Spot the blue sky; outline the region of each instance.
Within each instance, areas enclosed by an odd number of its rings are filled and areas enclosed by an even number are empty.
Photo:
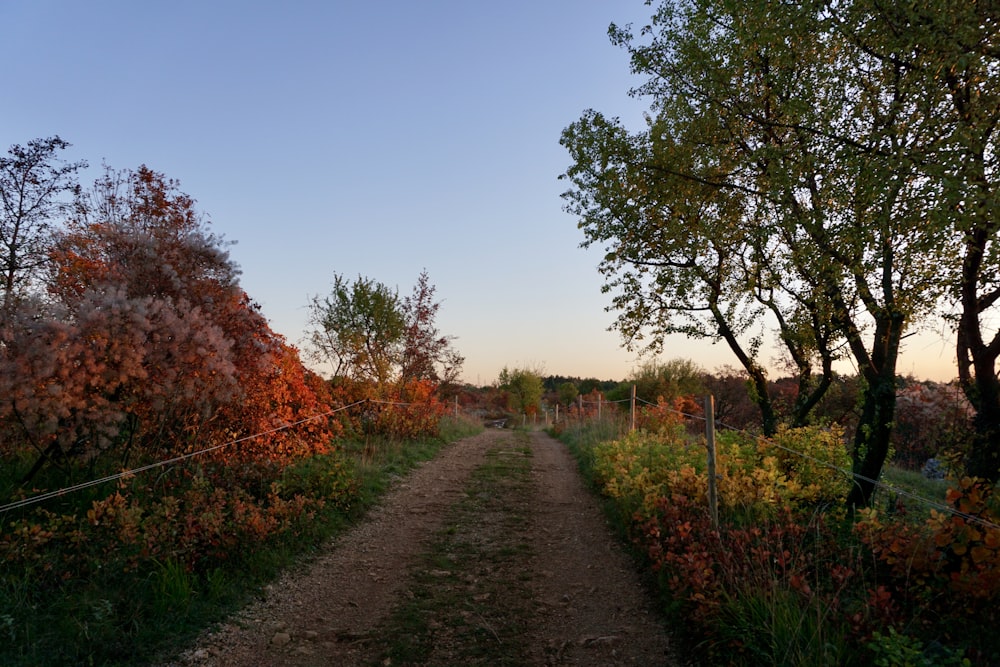
[[[503,366],[529,366],[554,374],[623,380],[637,364],[637,356],[621,348],[596,268],[601,256],[578,247],[583,237],[560,199],[568,156],[558,142],[561,130],[591,106],[639,128],[644,105],[626,95],[632,84],[626,54],[608,42],[608,23],[641,23],[650,13],[641,1],[576,0],[305,2],[8,0],[0,5],[5,102],[0,108],[0,144],[5,147],[56,134],[74,144],[67,157],[91,162],[90,181],[104,162],[117,169],[146,165],[177,180],[212,220],[212,230],[237,243],[230,252],[243,271],[241,283],[277,330],[295,344],[302,339],[310,296],[328,293],[334,273],[373,278],[407,294],[425,268],[442,304],[437,324],[466,358],[464,379],[477,384],[493,383]],[[899,370],[936,378],[952,377],[952,346],[933,335],[912,345]],[[708,369],[734,361],[724,348],[677,338],[667,344],[664,358],[688,357]]]

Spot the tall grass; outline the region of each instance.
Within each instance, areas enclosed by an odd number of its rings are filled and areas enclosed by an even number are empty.
[[[602,443],[617,439],[627,432],[629,426],[622,418],[611,416],[582,422],[574,421],[558,429],[554,429],[550,432],[560,439],[568,448],[578,462],[581,472],[588,483],[593,484],[594,462],[594,448]]]

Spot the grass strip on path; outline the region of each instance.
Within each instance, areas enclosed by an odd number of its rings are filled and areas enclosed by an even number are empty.
[[[528,527],[532,500],[531,455],[527,434],[515,431],[510,438],[488,452],[484,463],[473,472],[463,498],[449,509],[443,527],[429,543],[414,572],[403,602],[396,608],[385,626],[378,631],[377,643],[381,648],[378,665],[518,665],[524,663],[524,636],[531,612]]]

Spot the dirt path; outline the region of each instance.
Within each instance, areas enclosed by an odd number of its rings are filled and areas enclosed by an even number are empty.
[[[556,649],[556,660],[550,664],[577,665],[669,665],[668,642],[660,620],[653,611],[650,598],[643,590],[631,560],[616,541],[605,521],[595,499],[582,484],[575,462],[562,444],[540,431],[531,435],[536,482],[535,569],[543,576],[538,587],[540,604],[535,645]]]
[[[517,650],[514,658],[499,653],[507,664],[544,665],[672,665],[667,637],[628,559],[611,534],[592,495],[587,492],[565,447],[545,434],[490,430],[453,444],[398,484],[364,522],[332,542],[324,554],[268,587],[266,594],[212,634],[207,635],[170,665],[209,667],[312,665],[396,665],[383,651],[392,634],[400,632],[399,608],[438,589],[469,598],[448,598],[427,622],[433,646],[426,663],[446,665],[464,655],[460,664],[474,662],[466,644],[480,641],[487,656],[480,665],[501,661],[490,650]],[[523,460],[523,484],[501,482],[519,473],[513,469],[489,468],[500,482],[491,487],[475,486],[476,473],[505,458]],[[443,558],[461,568],[461,586],[446,583],[450,571],[434,569],[428,558]],[[449,631],[450,619],[469,619],[481,634]],[[455,539],[484,541],[456,552]],[[502,626],[503,612],[519,617],[516,625]],[[490,548],[482,563],[466,562]],[[520,514],[498,515],[519,508]]]

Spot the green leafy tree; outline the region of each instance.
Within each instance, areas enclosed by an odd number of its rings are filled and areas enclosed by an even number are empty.
[[[618,382],[614,380],[599,380],[596,378],[583,378],[576,381],[580,393],[585,395],[594,392],[606,392],[612,390],[617,386]]]
[[[756,383],[765,432],[774,432],[778,422],[767,392],[767,374],[757,356],[761,340],[745,336],[757,321],[758,310],[745,288],[750,282],[738,258],[752,255],[746,225],[740,224],[742,192],[713,187],[706,182],[716,177],[706,174],[694,179],[675,176],[690,171],[691,152],[676,140],[660,143],[657,139],[670,136],[651,128],[631,136],[619,122],[592,111],[564,131],[562,141],[575,161],[565,175],[575,188],[566,193],[568,211],[580,217],[586,239],[583,245],[604,244],[608,250],[599,268],[608,281],[603,290],[612,294],[612,308],[620,312],[613,326],[620,332],[628,349],[642,348],[645,352],[658,354],[666,337],[675,334],[712,340],[724,340]]]
[[[949,38],[945,55],[931,71],[945,73],[934,81],[942,81],[950,103],[949,118],[954,121],[952,141],[954,161],[944,167],[954,166],[957,179],[946,170],[944,178],[949,187],[944,210],[954,214],[953,231],[961,246],[961,262],[954,281],[954,298],[960,305],[957,326],[957,353],[960,384],[976,412],[974,420],[975,434],[967,469],[969,475],[985,479],[992,485],[1000,481],[1000,330],[997,317],[1000,303],[1000,217],[998,207],[1000,160],[1000,81],[997,74],[1000,63],[1000,26],[995,16],[982,16],[983,6],[969,3],[948,3],[944,10],[951,19],[933,34]]]
[[[893,108],[913,110],[903,117],[910,130],[899,143],[895,163],[912,165],[914,176],[925,184],[912,218],[938,232],[933,248],[920,244],[935,280],[948,287],[947,299],[955,306],[946,316],[955,323],[959,383],[975,411],[973,443],[967,461],[967,473],[993,484],[1000,480],[1000,327],[996,326],[997,305],[1000,300],[1000,253],[997,246],[1000,218],[997,213],[998,128],[1000,124],[1000,82],[996,75],[1000,61],[998,25],[994,7],[987,4],[943,0],[926,3],[882,3],[857,1],[845,7],[846,11],[828,13],[834,29],[859,48],[879,70],[894,72],[900,84],[917,91],[916,103],[908,106],[898,100],[905,98],[894,89]]]
[[[504,367],[499,375],[497,385],[508,396],[508,408],[514,412],[532,415],[538,411],[544,388],[541,374],[534,370],[526,368],[515,368],[511,369]]]
[[[355,380],[372,382],[379,387],[386,387],[393,376],[406,340],[406,319],[402,304],[396,291],[379,282],[359,276],[353,283],[337,273],[330,295],[323,297],[314,297],[310,307],[310,330],[308,335],[315,360],[331,364],[334,377],[344,377]]]
[[[429,383],[435,393],[457,382],[464,360],[453,346],[454,337],[441,334],[435,322],[440,303],[434,300],[435,288],[430,282],[427,272],[422,271],[411,295],[400,299],[395,289],[362,276],[352,282],[336,274],[331,294],[324,297],[314,297],[310,305],[310,328],[307,334],[312,360],[331,366],[333,378],[344,378],[363,383],[371,383],[383,392],[397,389],[404,394],[412,390],[422,394],[425,390],[416,385]]]
[[[572,382],[563,382],[558,386],[557,391],[558,400],[562,405],[567,406],[571,405],[577,398],[581,394],[576,384]]]
[[[994,484],[1000,480],[1000,330],[996,323],[1000,298],[1000,215],[998,211],[998,170],[1000,166],[1000,27],[993,4],[962,2],[958,0],[935,0],[923,3],[864,4],[866,22],[853,21],[840,29],[882,60],[893,62],[924,81],[927,110],[941,138],[936,150],[917,162],[923,175],[942,188],[931,218],[945,222],[951,236],[943,246],[949,254],[941,263],[939,271],[946,272],[954,314],[958,374],[961,387],[975,411],[974,438],[967,465],[968,474]]]
[[[565,174],[575,187],[565,195],[590,244],[600,243],[609,248],[601,267],[620,316],[616,324],[630,345],[648,334],[655,352],[670,333],[725,341],[748,374],[766,434],[775,430],[777,417],[759,354],[767,329],[773,330],[796,370],[800,389],[792,421],[803,424],[831,384],[833,360],[846,350],[866,381],[854,447],[854,466],[860,480],[848,500],[851,505],[867,504],[888,451],[895,399],[895,369],[902,338],[912,323],[932,306],[940,288],[941,225],[926,223],[926,205],[940,196],[940,186],[921,176],[915,164],[937,146],[937,127],[927,119],[925,83],[913,73],[858,46],[822,6],[722,0],[663,2],[640,34],[612,25],[611,38],[630,52],[633,72],[648,80],[634,92],[653,99],[646,131],[629,133],[618,122],[591,111],[564,132],[563,139],[575,162]]]
[[[669,402],[681,397],[696,397],[706,390],[702,379],[705,371],[690,359],[676,359],[660,362],[654,359],[642,364],[630,374],[626,384],[634,384],[636,388],[636,397],[644,401],[655,404],[661,397]]]

